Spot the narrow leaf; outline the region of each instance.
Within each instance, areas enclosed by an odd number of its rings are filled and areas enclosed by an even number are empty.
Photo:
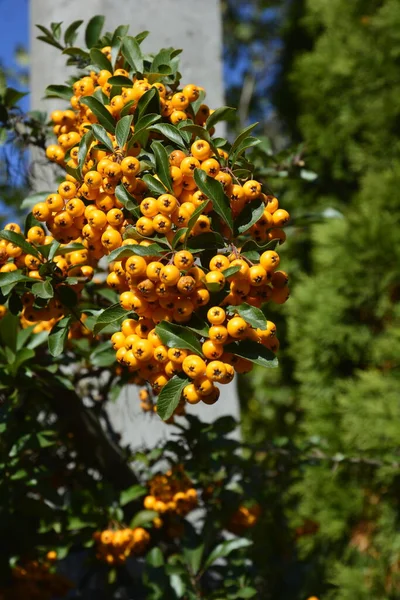
[[[211,201],[215,211],[233,232],[233,218],[229,200],[224,192],[220,183],[208,175],[202,169],[196,168],[194,175],[194,179],[198,187]]]
[[[93,64],[98,67],[102,70],[106,70],[112,73],[113,69],[111,63],[108,59],[103,52],[102,52],[97,48],[92,48],[90,51],[90,57]]]
[[[207,119],[205,125],[205,129],[209,130],[216,125],[215,124],[221,121],[226,121],[230,119],[235,113],[235,108],[223,106],[214,111]]]
[[[135,198],[128,192],[122,183],[117,186],[115,190],[115,194],[117,198],[124,206],[124,207],[134,215],[138,217],[141,215],[139,207],[136,202]]]
[[[262,330],[265,330],[267,326],[266,318],[263,312],[258,308],[245,303],[242,304],[237,306],[228,306],[227,309],[234,313],[238,313],[248,324],[255,328],[258,328]]]
[[[201,345],[195,334],[187,331],[186,327],[164,321],[155,326],[156,332],[163,344],[164,344],[171,348],[176,348],[187,349],[196,354],[202,355]]]
[[[227,352],[230,352],[238,356],[245,358],[258,365],[270,368],[274,368],[278,366],[278,360],[272,351],[268,349],[260,343],[258,343],[252,340],[241,340],[229,344],[223,349]]]
[[[214,562],[220,558],[225,558],[232,552],[239,549],[249,547],[253,542],[245,538],[235,538],[221,543],[212,551],[205,562],[204,567],[205,570],[209,568]]]
[[[127,61],[132,69],[137,72],[142,73],[143,71],[143,59],[141,50],[138,41],[134,37],[128,36],[123,39],[122,48],[121,50],[124,57]]]
[[[37,249],[32,245],[28,242],[26,242],[25,238],[20,234],[12,231],[6,230],[0,230],[0,238],[4,239],[16,245],[22,249],[24,253],[33,255],[38,258],[40,255]]]
[[[146,494],[146,487],[139,485],[134,485],[129,488],[121,492],[120,501],[120,506],[124,506],[130,502]]]
[[[255,123],[251,125],[250,125],[243,130],[237,137],[233,143],[231,147],[230,154],[234,153],[237,148],[245,138],[247,138],[250,133],[258,124],[259,123]]]
[[[189,379],[186,376],[174,375],[162,389],[158,397],[157,404],[157,413],[163,420],[167,420],[172,416],[180,401],[184,387],[189,383]]]
[[[69,328],[72,316],[65,317],[55,324],[50,332],[48,339],[48,345],[50,354],[54,357],[58,357],[63,353],[64,349],[68,336]]]
[[[46,98],[60,98],[65,100],[70,101],[72,95],[72,91],[69,86],[61,85],[51,85],[46,87],[45,94]]]
[[[127,311],[120,306],[120,304],[116,304],[107,308],[101,312],[94,323],[93,332],[96,335],[103,329],[108,326],[116,323],[127,316]]]
[[[129,134],[130,134],[133,117],[132,115],[128,115],[130,116],[125,116],[120,119],[117,124],[115,132],[116,138],[117,143],[120,149],[123,149],[128,139]]]
[[[161,123],[153,125],[148,130],[153,131],[160,133],[173,142],[182,148],[186,148],[186,146],[181,134],[180,134],[178,129],[174,126],[167,123]]]
[[[127,245],[117,248],[110,253],[107,258],[109,262],[111,262],[134,255],[141,256],[147,256],[151,257],[162,256],[163,248],[157,244],[151,244],[148,246],[143,246],[139,245]]]
[[[154,153],[156,162],[156,171],[161,181],[171,193],[173,193],[168,154],[165,148],[161,142],[157,141],[153,141],[151,147]]]
[[[254,224],[260,219],[263,213],[265,206],[261,199],[256,199],[246,204],[242,211],[235,221],[235,229],[238,234],[244,233]]]
[[[94,139],[94,135],[92,130],[89,130],[82,138],[79,145],[78,158],[78,165],[80,173],[82,174],[82,170],[86,159],[87,154],[89,150],[90,146]]]
[[[90,19],[86,28],[85,33],[85,42],[87,47],[91,48],[97,44],[101,36],[101,34],[105,20],[105,17],[101,15],[96,15]]]
[[[105,107],[98,99],[94,97],[90,97],[86,96],[86,97],[81,98],[80,103],[84,104],[90,108],[97,118],[100,124],[104,126],[107,131],[114,134],[115,130],[115,122],[112,116]]]
[[[84,20],[77,20],[75,21],[74,21],[69,25],[65,31],[64,36],[64,41],[66,45],[72,46],[74,43],[77,36],[77,31],[82,24]]]
[[[92,124],[91,126],[91,130],[93,134],[93,136],[105,146],[110,152],[114,152],[114,148],[112,143],[104,127],[100,125],[96,124]]]
[[[154,520],[158,516],[158,512],[149,510],[142,510],[135,514],[135,515],[130,523],[130,527],[133,529],[137,527],[142,526],[148,524]]]
[[[152,175],[148,174],[147,174],[142,177],[143,180],[146,184],[149,190],[156,195],[161,195],[167,193],[169,190],[157,179]]]

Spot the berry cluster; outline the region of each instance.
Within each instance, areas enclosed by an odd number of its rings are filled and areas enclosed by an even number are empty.
[[[252,507],[240,506],[237,510],[232,516],[227,527],[228,530],[237,535],[243,535],[246,530],[247,529],[255,526],[259,519],[261,511],[259,504],[254,504]]]
[[[154,396],[158,396],[171,379],[179,375],[187,380],[173,414],[183,414],[186,403],[215,403],[221,393],[217,385],[231,382],[235,374],[250,371],[253,365],[234,344],[246,340],[276,352],[279,346],[275,325],[262,317],[250,318],[248,309],[258,309],[269,301],[282,304],[289,296],[288,275],[279,268],[280,258],[274,247],[286,239],[282,228],[289,219],[289,213],[280,207],[277,198],[264,193],[261,184],[245,169],[235,170],[235,164],[227,150],[215,145],[207,120],[214,113],[201,101],[205,90],[192,84],[179,89],[128,71],[125,59],[120,54],[114,71],[93,72],[73,83],[69,110],[55,110],[51,115],[58,143],[47,147],[46,156],[64,168],[66,173],[56,192],[34,206],[32,213],[38,224],[29,229],[26,239],[37,248],[57,240],[60,244],[79,243],[79,248],[53,257],[55,284],[53,298],[37,306],[31,293],[24,294],[23,324],[37,323],[38,329],[49,329],[66,311],[56,286],[65,284],[64,278],[78,277],[79,283],[71,286],[78,296],[85,283],[90,281],[100,259],[106,255],[110,263],[106,284],[118,293],[120,305],[127,311],[127,317],[111,340],[119,363],[133,374],[132,380],[144,383]],[[31,278],[42,280],[44,257],[25,254],[18,245],[4,239],[0,244],[0,273],[20,268]],[[164,337],[157,326],[164,323],[191,328],[193,318],[198,319],[196,349]],[[144,410],[154,410],[152,396],[141,402]],[[154,101],[149,116],[144,113],[146,93],[149,102]],[[143,118],[159,125],[144,132]],[[70,337],[83,335],[77,324]],[[110,49],[106,47],[101,50],[108,57]],[[11,224],[9,228],[17,231],[18,226]]]
[[[197,493],[191,481],[184,471],[182,465],[178,465],[163,474],[156,474],[148,483],[149,493],[144,500],[144,507],[149,510],[153,510],[162,515],[169,516],[174,515],[185,516],[197,506]]]
[[[96,543],[96,558],[101,561],[105,562],[110,565],[119,565],[124,563],[131,553],[138,555],[142,554],[146,549],[150,541],[150,536],[146,529],[139,527],[132,529],[128,528],[115,530],[109,529],[100,532],[95,532],[93,536]]]
[[[49,563],[45,562],[42,563],[36,560],[33,560],[20,565],[15,566],[12,570],[12,582],[10,586],[0,590],[0,595],[3,600],[19,600],[23,598],[25,600],[50,600],[55,597],[60,598],[66,596],[72,587],[72,583],[62,575],[51,572]],[[54,559],[48,559],[51,563]]]

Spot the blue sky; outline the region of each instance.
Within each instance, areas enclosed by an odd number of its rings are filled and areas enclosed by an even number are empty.
[[[29,0],[0,0],[0,12],[1,16],[0,23],[0,63],[6,67],[17,68],[14,58],[14,50],[19,44],[28,49],[29,37]],[[22,105],[23,110],[28,107],[29,100],[25,99]]]

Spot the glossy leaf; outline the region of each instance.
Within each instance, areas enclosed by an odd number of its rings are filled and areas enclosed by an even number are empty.
[[[188,222],[187,228],[187,232],[185,238],[185,242],[200,216],[203,212],[205,207],[209,204],[209,199],[208,199],[204,201],[195,209],[195,210],[192,214]]]
[[[172,377],[162,389],[158,397],[157,404],[157,413],[163,420],[167,420],[172,416],[180,401],[184,387],[189,383],[189,379],[184,374],[180,374]],[[161,337],[156,326],[157,335]]]
[[[241,305],[235,306],[228,306],[227,309],[234,313],[238,313],[248,324],[255,328],[258,328],[262,330],[266,330],[267,324],[266,319],[264,313],[258,308],[250,305],[246,303],[242,303]]]
[[[254,363],[264,367],[273,368],[278,367],[278,360],[272,351],[267,348],[260,343],[258,343],[252,340],[241,340],[228,344],[224,349],[226,352],[230,352],[236,355],[247,359]]]
[[[153,141],[151,147],[154,153],[156,162],[156,171],[161,181],[170,192],[173,193],[172,187],[172,183],[170,173],[170,169],[168,153],[162,143],[158,141]]]
[[[109,262],[111,262],[134,255],[141,256],[147,256],[151,257],[162,256],[163,248],[157,244],[151,244],[148,246],[143,246],[139,245],[127,245],[117,248],[110,253],[107,258]]]
[[[130,502],[140,497],[145,495],[147,490],[144,486],[140,485],[134,485],[129,488],[121,492],[120,501],[120,506],[124,506]]]
[[[35,297],[46,299],[52,298],[54,295],[54,290],[49,279],[45,281],[39,281],[35,283],[32,287],[32,292]]]
[[[54,357],[60,356],[63,352],[68,338],[69,328],[72,316],[67,316],[62,319],[53,326],[48,337],[48,345],[50,354]]]
[[[79,145],[78,156],[78,165],[81,175],[82,171],[86,158],[87,154],[89,150],[90,146],[94,139],[94,134],[92,130],[89,130],[82,138]]]
[[[236,109],[231,107],[223,106],[214,111],[207,119],[205,125],[205,129],[209,130],[216,125],[215,124],[221,121],[225,121],[230,120],[235,113]]]
[[[210,554],[204,564],[204,569],[208,569],[215,561],[221,558],[225,558],[234,551],[251,546],[253,542],[245,538],[236,538],[229,540],[225,541],[218,545]]]
[[[82,24],[84,20],[76,20],[71,23],[67,28],[64,33],[64,41],[66,45],[72,46],[74,43],[76,39],[77,35],[77,31]]]
[[[126,209],[136,216],[139,217],[141,213],[139,207],[136,202],[135,198],[128,192],[122,183],[117,186],[115,190],[115,194],[118,200],[123,204]]]
[[[51,85],[46,88],[45,93],[46,98],[60,98],[69,102],[72,94],[70,86],[60,85]]]
[[[81,104],[88,106],[96,116],[100,124],[110,133],[114,134],[115,130],[115,122],[112,116],[105,107],[98,99],[94,97],[89,97],[87,96],[80,99]]]
[[[98,124],[92,124],[91,129],[92,132],[95,138],[103,144],[110,152],[114,152],[114,148],[112,142],[107,134],[107,133],[104,127]]]
[[[90,56],[91,60],[94,65],[99,67],[102,70],[106,70],[112,73],[113,69],[111,63],[108,59],[103,52],[102,52],[97,48],[92,48],[90,51]]]
[[[265,206],[261,199],[257,199],[252,201],[245,205],[242,211],[235,220],[235,229],[238,234],[244,233],[254,224],[260,219],[263,213]]]
[[[24,253],[34,255],[32,256],[38,257],[40,256],[39,252],[33,245],[26,241],[24,237],[20,234],[12,231],[6,230],[0,230],[0,239],[4,239],[16,245],[22,249]]]
[[[234,141],[231,147],[230,154],[230,155],[234,153],[244,139],[246,139],[250,133],[258,124],[259,123],[254,123],[245,128],[237,137]]]
[[[220,183],[208,175],[202,169],[196,168],[194,175],[194,179],[198,187],[211,201],[215,211],[233,232],[233,218],[229,200],[224,191]]]
[[[259,144],[260,140],[256,138],[252,137],[248,137],[243,140],[232,154],[231,161],[232,159],[232,164],[234,165],[241,154],[248,148],[253,147]]]
[[[167,322],[168,321],[163,321],[155,327],[156,332],[163,344],[164,344],[171,348],[176,348],[187,349],[196,354],[202,355],[201,345],[195,334],[190,332],[183,326]]]
[[[157,132],[163,135],[171,141],[182,148],[186,148],[185,143],[178,129],[174,126],[167,123],[159,123],[149,127],[149,130]]]
[[[130,523],[130,527],[133,529],[137,527],[149,524],[158,516],[158,512],[149,510],[142,510],[135,514],[133,518]]]
[[[123,40],[122,46],[121,50],[124,57],[127,61],[131,68],[135,71],[141,73],[143,72],[143,62],[142,53],[138,42],[135,38],[130,36],[126,36]]]
[[[93,333],[96,335],[102,330],[110,325],[117,323],[128,315],[128,312],[124,309],[117,303],[107,308],[100,313],[95,321],[93,329]]]
[[[168,189],[165,188],[163,184],[152,175],[148,174],[147,174],[142,177],[142,178],[148,187],[150,191],[151,192],[156,195],[160,195],[164,194],[168,192]]]
[[[85,42],[87,47],[91,48],[97,44],[100,38],[103,27],[105,21],[105,17],[101,15],[96,15],[91,18],[87,25],[85,32]]]
[[[115,132],[117,144],[121,150],[124,147],[128,139],[129,135],[131,131],[131,127],[133,116],[129,115],[130,116],[125,116],[120,119],[117,124]]]

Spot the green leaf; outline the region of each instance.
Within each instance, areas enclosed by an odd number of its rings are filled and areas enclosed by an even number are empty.
[[[176,231],[172,240],[171,246],[174,250],[181,242],[181,240],[182,236],[185,240],[185,237],[189,230],[186,226],[185,228],[181,228]]]
[[[230,267],[229,267],[222,271],[222,273],[226,279],[227,278],[230,277],[235,274],[239,271],[241,267],[239,265],[235,265]]]
[[[174,375],[162,389],[158,397],[157,404],[157,414],[164,420],[168,420],[174,412],[180,401],[184,387],[189,383],[189,379],[184,375]],[[156,330],[158,335],[160,335],[157,329],[157,325]]]
[[[123,40],[122,47],[122,54],[127,61],[130,67],[136,72],[143,73],[143,59],[141,50],[138,41],[134,37],[130,36],[126,36]]]
[[[186,327],[179,325],[170,323],[166,321],[163,321],[155,327],[157,335],[158,335],[162,342],[164,344],[171,348],[176,348],[187,349],[196,354],[202,355],[201,345],[197,337],[192,333],[188,331]]]
[[[245,538],[235,538],[221,543],[211,552],[204,564],[204,570],[208,569],[215,561],[221,558],[225,558],[232,552],[239,549],[249,547],[253,542]]]
[[[81,104],[83,104],[89,107],[97,118],[100,124],[103,125],[108,132],[114,134],[115,130],[115,122],[112,116],[101,102],[97,98],[86,96],[80,99]]]
[[[154,520],[158,516],[158,512],[149,510],[142,510],[135,514],[133,518],[130,523],[130,528],[134,529],[134,528],[148,524]]]
[[[258,365],[269,368],[274,368],[278,366],[278,360],[272,351],[268,349],[260,343],[258,343],[252,340],[240,340],[229,344],[223,349],[227,352],[230,352],[238,356],[245,358]]]
[[[31,195],[25,198],[22,203],[20,207],[20,208],[24,210],[27,209],[31,210],[36,203],[42,202],[46,199],[48,195],[52,193],[51,191],[39,192]]]
[[[101,34],[105,20],[105,17],[101,15],[96,15],[90,19],[86,28],[85,33],[85,42],[87,47],[91,48],[97,44],[101,36]]]
[[[186,131],[191,133],[203,140],[207,141],[212,149],[214,154],[218,155],[218,149],[214,146],[213,141],[208,131],[203,127],[199,125],[195,124],[183,124],[179,126],[180,130]]]
[[[187,232],[185,238],[185,243],[189,236],[194,226],[202,213],[209,202],[209,201],[208,197],[207,200],[203,201],[195,210],[192,214],[188,222],[187,228]]]
[[[135,40],[140,44],[147,38],[150,33],[150,32],[145,30],[145,31],[139,33],[135,36]]]
[[[68,336],[69,328],[71,321],[72,316],[67,316],[62,319],[54,325],[48,337],[48,345],[50,354],[54,357],[58,357],[63,353],[64,349]]]
[[[113,36],[110,44],[111,46],[111,62],[113,68],[111,72],[115,69],[116,62],[120,53],[120,50],[122,45],[123,39],[127,34],[129,29],[129,25],[122,25],[117,27],[113,34]]]
[[[0,322],[0,336],[1,346],[9,349],[15,352],[17,343],[17,335],[19,324],[19,317],[13,315],[8,311]]]
[[[82,244],[77,242],[66,245],[60,246],[59,242],[52,242],[53,251],[49,253],[49,261],[55,256],[64,255],[73,251],[80,250],[86,250],[85,246]]]
[[[174,591],[177,598],[182,598],[184,595],[186,591],[186,584],[184,580],[180,574],[176,573],[171,573],[169,576],[170,585]]]
[[[280,241],[279,239],[274,239],[262,244],[258,244],[253,240],[249,240],[244,243],[242,247],[241,252],[256,251],[260,254],[267,250],[273,250],[279,245]]]
[[[204,542],[195,547],[188,547],[184,544],[183,551],[186,562],[189,567],[191,572],[196,575],[200,569],[201,564],[204,551],[205,547]]]
[[[232,164],[233,165],[234,165],[239,157],[246,149],[257,145],[260,144],[260,140],[256,138],[252,137],[248,137],[243,140],[232,154],[231,158]]]
[[[141,215],[139,207],[134,197],[126,190],[125,186],[122,183],[117,186],[115,190],[115,194],[117,198],[124,206],[127,210],[131,212],[134,216],[138,217]]]
[[[154,113],[150,113],[145,115],[138,120],[135,125],[134,131],[134,135],[132,137],[130,141],[130,146],[135,141],[140,138],[143,133],[148,130],[150,131],[150,126],[157,121],[160,120],[161,116]]]
[[[236,595],[236,598],[240,598],[244,599],[253,598],[257,594],[257,590],[254,588],[247,586],[246,587],[239,590]]]
[[[223,188],[220,183],[205,173],[202,169],[196,168],[194,174],[194,179],[198,187],[211,201],[215,211],[233,232],[233,222],[232,211],[230,206],[230,202],[223,190]]]
[[[93,333],[96,335],[103,329],[109,325],[118,323],[122,319],[127,317],[128,312],[119,305],[121,304],[114,304],[104,310],[100,313],[95,321],[93,329]]]
[[[78,297],[76,293],[70,285],[63,285],[65,284],[57,286],[57,295],[64,306],[68,308],[72,308],[76,306],[78,301]],[[72,278],[69,278],[66,280],[70,279]]]
[[[263,214],[265,206],[261,199],[255,199],[245,205],[242,211],[235,221],[235,229],[238,234],[244,233],[255,223],[260,219]]]
[[[158,91],[155,87],[151,87],[140,99],[137,106],[134,116],[135,123],[142,117],[147,114],[160,114],[160,106],[159,95]]]
[[[6,230],[0,230],[0,238],[1,238],[13,243],[22,249],[24,253],[33,255],[38,258],[40,255],[37,249],[32,245],[28,242],[26,242],[25,238],[20,234],[12,231]]]
[[[198,251],[208,249],[223,249],[225,246],[225,242],[221,235],[217,232],[208,232],[192,237],[187,240],[186,247],[192,251]]]
[[[117,248],[110,253],[107,258],[109,262],[112,262],[124,258],[132,256],[132,255],[153,257],[161,256],[164,251],[162,247],[157,244],[151,244],[148,246],[143,246],[139,245],[127,245]]]
[[[161,195],[167,193],[169,190],[165,188],[163,184],[152,175],[148,174],[147,174],[142,177],[142,178],[151,192],[156,195]]]
[[[112,142],[107,134],[107,133],[104,127],[100,125],[96,124],[92,124],[91,126],[91,130],[95,138],[103,144],[110,152],[114,152],[114,148]]]
[[[79,145],[78,158],[78,167],[81,175],[82,175],[82,171],[86,158],[87,154],[92,143],[94,139],[94,135],[92,130],[88,130],[84,135],[81,140]]]
[[[74,43],[76,39],[77,35],[77,31],[82,24],[84,20],[78,20],[74,21],[69,25],[65,31],[64,36],[64,41],[66,45],[72,46]]]
[[[54,295],[54,290],[49,279],[37,282],[33,285],[31,290],[35,297],[46,299],[52,298]]]
[[[4,95],[4,103],[7,107],[11,107],[15,106],[20,99],[27,95],[27,92],[21,92],[11,87],[7,87],[7,88]]]
[[[135,106],[136,102],[132,100],[125,104],[123,108],[120,113],[120,116],[123,117],[129,115],[132,107]]]
[[[152,141],[151,148],[154,152],[156,163],[156,171],[158,176],[163,184],[164,184],[171,194],[173,193],[168,154],[165,148],[161,142],[157,141]]]
[[[1,291],[4,296],[8,296],[15,285],[21,282],[31,282],[32,284],[32,279],[24,275],[21,270],[16,270],[11,272],[5,273],[0,273],[0,287]]]
[[[247,138],[250,133],[258,124],[259,123],[255,123],[245,128],[237,137],[231,146],[230,155],[235,152],[238,147],[245,138]]]
[[[146,563],[152,567],[155,568],[159,568],[163,566],[164,564],[164,559],[163,554],[160,548],[156,547],[153,547],[148,553],[146,557]],[[160,598],[162,597],[157,595],[156,598]]]
[[[69,102],[73,94],[72,90],[69,86],[61,85],[51,85],[46,88],[45,93],[45,98],[60,98],[68,101]]]
[[[167,123],[161,123],[153,125],[148,130],[153,131],[160,133],[180,147],[185,149],[186,147],[185,143],[177,127]]]
[[[115,364],[115,352],[110,345],[109,340],[103,344],[98,345],[90,356],[90,360],[91,364],[95,367],[109,367]]]
[[[123,149],[128,139],[129,135],[131,131],[131,127],[133,116],[129,115],[130,116],[125,116],[120,119],[117,124],[115,132],[116,140],[118,145],[120,149]]]
[[[106,70],[112,73],[113,73],[113,70],[111,62],[108,59],[98,48],[92,48],[90,51],[90,56],[91,60],[94,65],[99,67],[102,70]]]
[[[263,312],[258,308],[250,305],[246,303],[242,303],[241,305],[235,306],[229,306],[226,308],[232,312],[237,313],[250,325],[255,328],[258,328],[262,330],[265,330],[267,326],[266,318]]]
[[[236,109],[231,107],[223,106],[214,111],[207,119],[205,125],[205,129],[209,130],[216,125],[215,124],[221,121],[225,121],[230,120],[232,116],[234,116]]]
[[[145,495],[147,490],[144,486],[138,485],[134,485],[129,488],[121,492],[120,501],[120,506],[124,506],[130,502],[140,497]]]

